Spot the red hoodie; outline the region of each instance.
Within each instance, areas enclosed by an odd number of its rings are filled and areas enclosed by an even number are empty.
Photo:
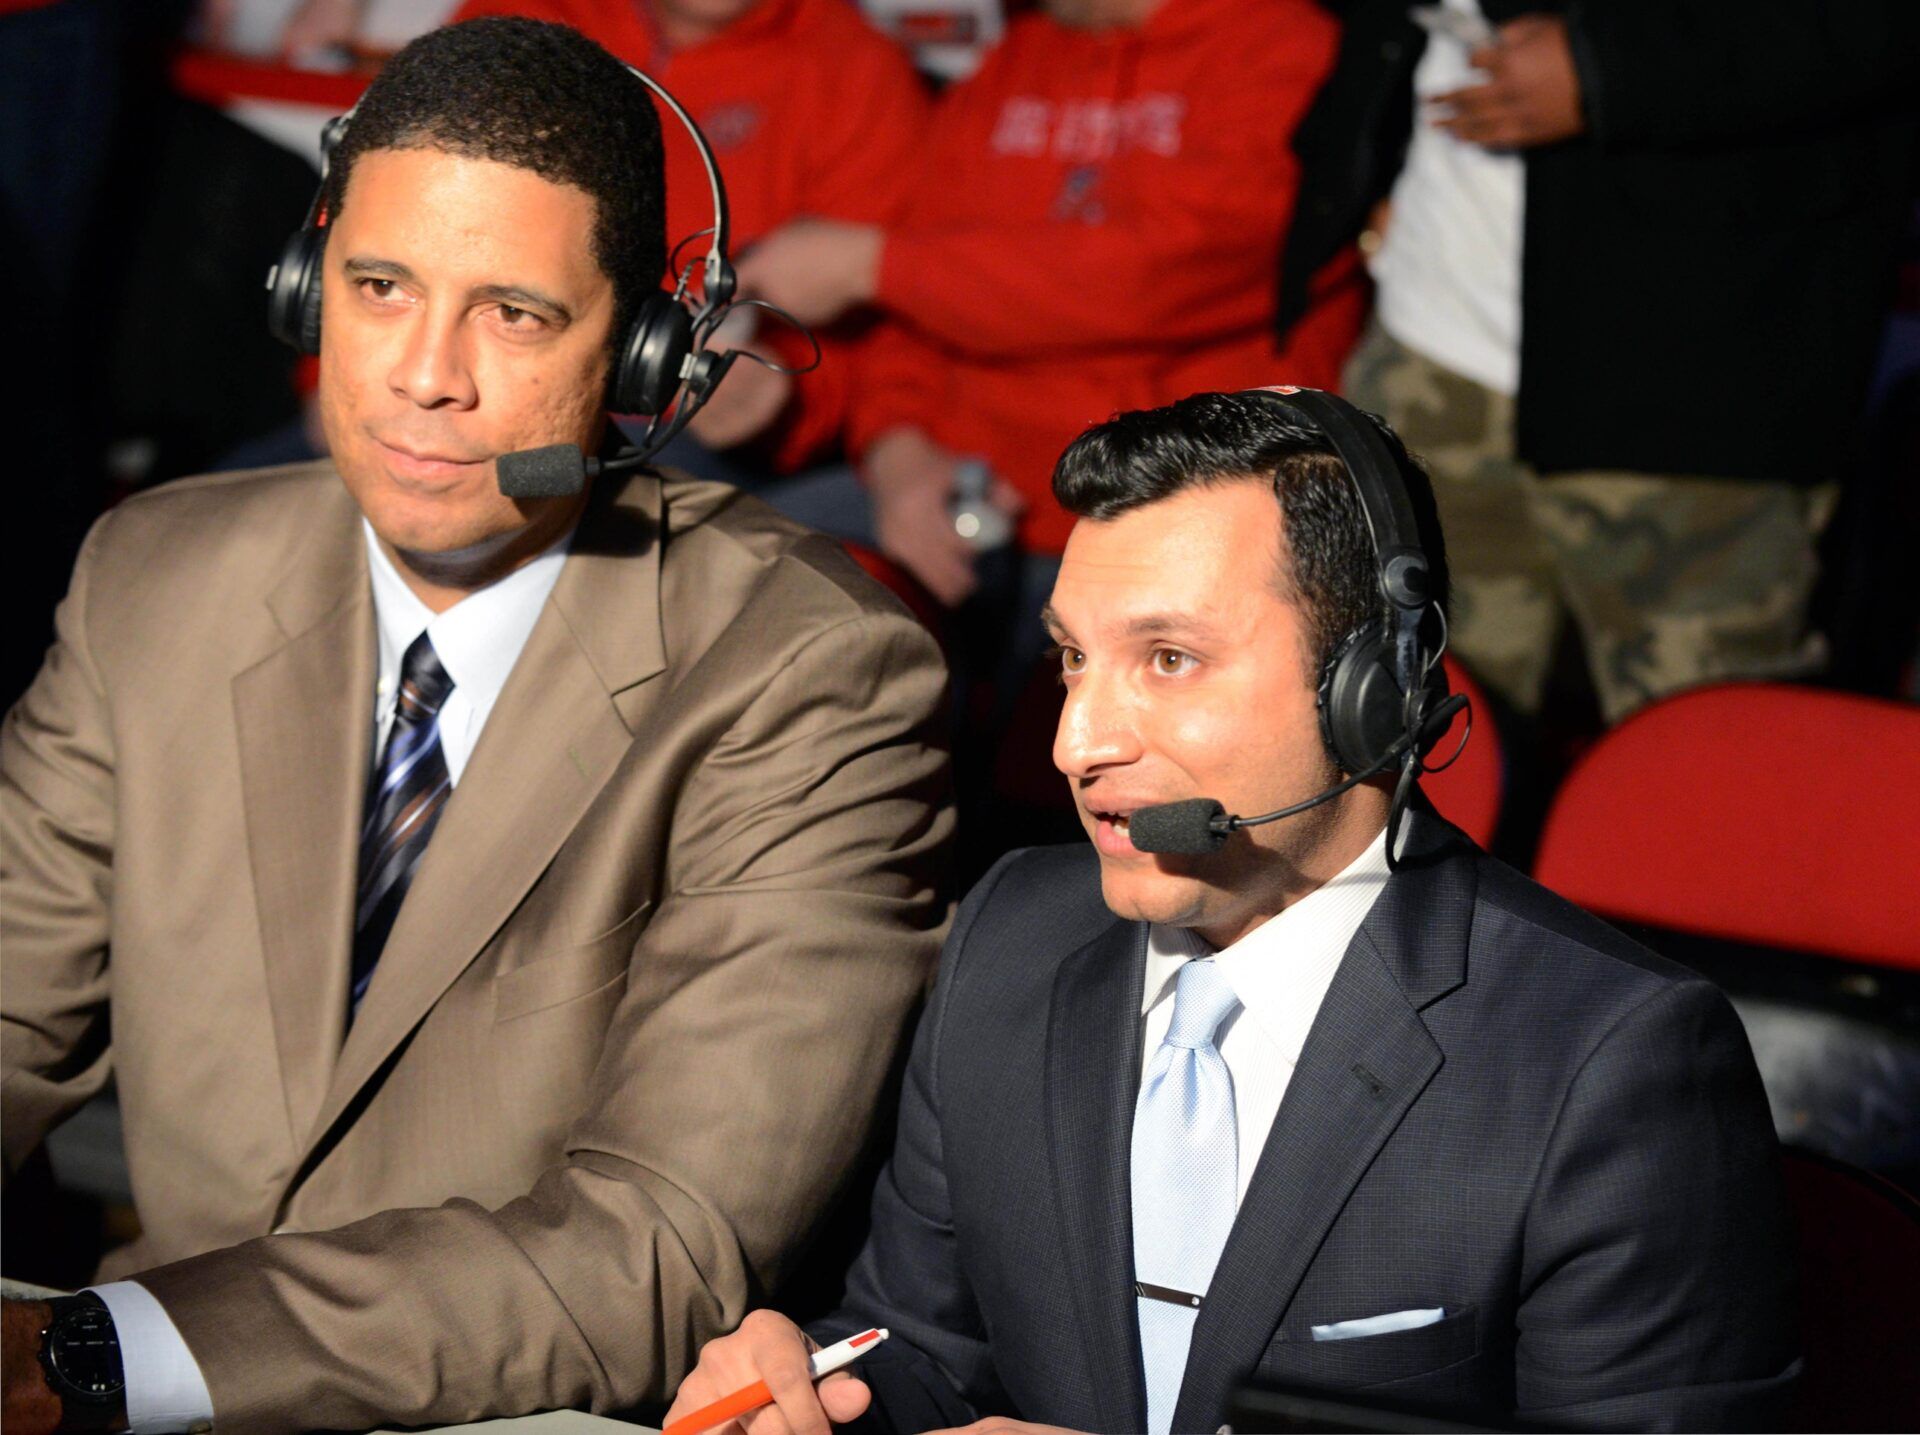
[[[514,13],[569,24],[662,83],[694,115],[716,152],[729,200],[735,253],[796,215],[815,215],[862,223],[884,223],[894,216],[927,119],[927,93],[902,51],[864,21],[848,0],[765,0],[711,40],[676,51],[665,49],[644,0],[466,0],[455,19]],[[838,436],[845,414],[854,333],[844,327],[821,336],[825,359],[820,369],[797,380],[796,395],[769,446],[770,461],[785,471],[797,467]],[[662,110],[667,176],[668,246],[712,224],[712,205],[704,171],[686,131]],[[796,366],[812,356],[785,324],[762,313],[759,336]],[[689,240],[681,252],[681,266],[707,252],[705,238]]]
[[[1073,520],[1051,499],[1051,466],[1074,435],[1118,411],[1159,405],[1193,392],[1287,382],[1332,387],[1360,325],[1365,299],[1352,263],[1277,355],[1271,335],[1278,256],[1299,179],[1289,140],[1336,56],[1337,24],[1309,0],[1169,0],[1139,29],[1083,32],[1034,13],[1017,20],[979,72],[941,98],[906,207],[886,238],[879,299],[893,317],[865,354],[849,435],[857,452],[891,426],[915,423],[952,450],[983,457],[1029,499],[1019,539],[1031,551],[1060,552]]]

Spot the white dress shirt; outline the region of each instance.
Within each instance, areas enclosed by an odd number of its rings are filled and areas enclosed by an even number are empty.
[[[457,785],[481,732],[563,567],[571,541],[570,533],[512,573],[436,615],[407,586],[363,520],[377,629],[378,663],[374,709],[375,753],[379,752],[395,713],[401,656],[422,631],[426,631],[454,686],[439,713],[441,743],[451,783]],[[129,1425],[134,1435],[166,1435],[211,1429],[213,1402],[197,1363],[162,1304],[135,1280],[92,1287],[110,1311],[121,1348]]]
[[[1524,162],[1518,152],[1489,150],[1433,126],[1423,111],[1417,113],[1406,157],[1391,196],[1391,214],[1381,246],[1369,265],[1377,286],[1376,317],[1387,334],[1417,353],[1496,392],[1510,396],[1518,391]],[[1449,33],[1431,33],[1412,80],[1417,105],[1436,94],[1485,82],[1488,77],[1468,64],[1469,45]],[[1478,0],[1441,0],[1447,10],[1480,18]]]
[[[1384,829],[1360,856],[1329,881],[1217,954],[1191,929],[1150,925],[1142,1007],[1145,1023],[1141,1080],[1171,1025],[1177,971],[1192,959],[1213,956],[1242,1005],[1223,1022],[1215,1042],[1233,1083],[1238,1144],[1236,1205],[1243,1199],[1307,1037],[1346,950],[1389,879]]]

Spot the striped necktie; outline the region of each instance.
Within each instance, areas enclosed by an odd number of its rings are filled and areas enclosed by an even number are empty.
[[[396,708],[380,763],[369,786],[360,845],[355,936],[350,987],[350,1015],[364,995],[417,866],[452,788],[441,744],[437,715],[454,686],[424,630],[403,655]]]
[[[1240,1003],[1215,960],[1203,959],[1188,962],[1178,974],[1174,1009],[1167,1034],[1148,1065],[1136,1108],[1131,1144],[1131,1179],[1137,1314],[1146,1387],[1149,1435],[1167,1435],[1183,1382],[1192,1332],[1237,1211],[1237,1128],[1232,1077],[1215,1045],[1217,1030]]]

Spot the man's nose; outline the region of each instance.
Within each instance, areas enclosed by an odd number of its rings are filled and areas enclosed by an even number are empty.
[[[1089,669],[1069,689],[1062,708],[1053,751],[1054,764],[1063,774],[1076,779],[1088,778],[1107,768],[1124,765],[1139,758],[1141,746],[1136,713],[1121,685],[1102,678]]]
[[[423,308],[410,328],[404,348],[389,378],[392,390],[422,408],[471,408],[478,397],[467,350],[468,338],[459,314],[436,314],[429,305]]]

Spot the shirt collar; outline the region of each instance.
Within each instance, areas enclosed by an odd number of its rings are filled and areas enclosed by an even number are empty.
[[[1163,998],[1187,960],[1214,955],[1249,1016],[1271,1040],[1296,1057],[1333,976],[1359,928],[1386,885],[1390,872],[1386,859],[1384,828],[1354,861],[1328,881],[1217,954],[1194,930],[1154,924],[1150,925],[1142,1014]]]
[[[455,687],[479,710],[488,710],[504,686],[561,571],[570,548],[572,529],[528,562],[496,582],[472,593],[444,612],[434,615],[400,576],[363,517],[378,634],[381,673],[395,673],[407,648],[425,630]]]

